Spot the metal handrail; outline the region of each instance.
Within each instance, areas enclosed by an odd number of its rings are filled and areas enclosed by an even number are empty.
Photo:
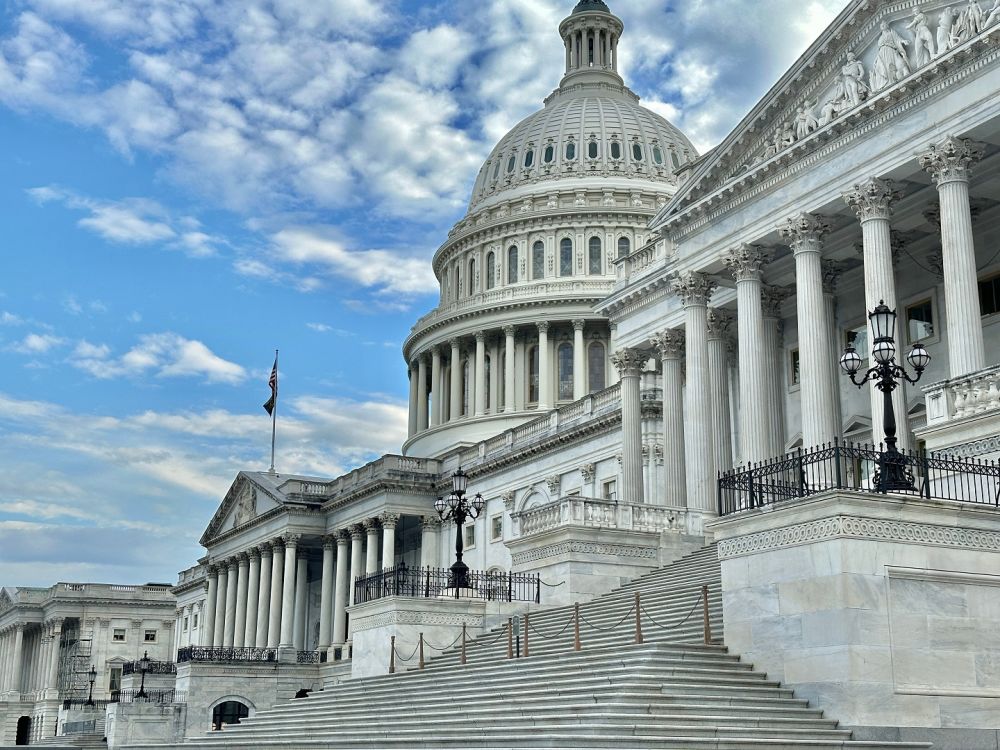
[[[434,598],[446,596],[452,598],[481,599],[491,601],[519,601],[540,603],[540,574],[480,571],[467,571],[468,588],[458,588],[452,587],[452,571],[446,568],[419,567],[413,568],[401,565],[356,578],[354,603],[359,604],[389,597]]]
[[[179,649],[177,653],[177,663],[194,662],[273,662],[277,661],[277,650],[265,648],[217,648],[190,646]]]

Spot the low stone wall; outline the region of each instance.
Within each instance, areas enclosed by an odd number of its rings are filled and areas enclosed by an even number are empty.
[[[109,749],[132,745],[157,744],[182,741],[187,721],[187,705],[175,704],[160,705],[140,702],[141,703],[120,703],[112,704],[107,707],[105,721],[105,734]]]

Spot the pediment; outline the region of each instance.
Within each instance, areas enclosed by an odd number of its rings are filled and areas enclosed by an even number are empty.
[[[870,433],[872,428],[872,423],[870,418],[859,415],[852,415],[844,424],[843,432],[845,436],[861,433]]]
[[[717,148],[713,149],[692,171],[689,178],[653,221],[654,226],[755,171],[769,174],[797,154],[816,149],[842,132],[888,107],[893,96],[920,89],[984,37],[1000,33],[1000,12],[968,0],[905,0],[901,2],[854,0],[846,8]]]
[[[219,508],[202,536],[200,543],[205,546],[212,540],[222,534],[250,523],[258,516],[282,505],[281,500],[262,484],[253,480],[252,475],[245,472],[240,472],[231,486]]]
[[[0,589],[0,612],[4,612],[13,606],[14,602],[8,591],[5,589]]]

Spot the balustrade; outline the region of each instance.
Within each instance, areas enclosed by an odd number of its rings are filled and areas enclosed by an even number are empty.
[[[523,538],[563,526],[571,526],[659,532],[683,527],[683,510],[649,505],[620,503],[608,500],[574,495],[561,498],[546,504],[512,514],[516,533]]]
[[[953,378],[929,385],[924,388],[927,410],[927,422],[929,426],[937,425],[987,412],[1000,411],[1000,365],[995,365],[958,378]]]

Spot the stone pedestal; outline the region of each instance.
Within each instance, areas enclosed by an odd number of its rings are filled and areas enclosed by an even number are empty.
[[[108,748],[114,748],[130,745],[141,745],[179,742],[183,739],[187,718],[187,706],[183,704],[170,704],[140,703],[115,703],[107,706],[105,721],[105,734]]]
[[[748,512],[710,524],[718,542],[722,569],[725,643],[734,652],[794,690],[844,726],[857,729],[856,738],[930,740],[936,748],[977,748],[992,738],[1000,724],[1000,677],[996,630],[1000,614],[1000,512],[945,502],[831,492],[775,510]]]

